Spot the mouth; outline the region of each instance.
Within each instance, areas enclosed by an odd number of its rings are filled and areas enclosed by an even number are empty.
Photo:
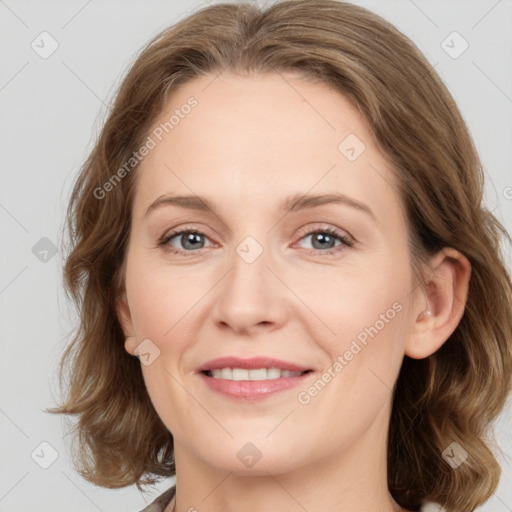
[[[314,370],[298,364],[266,357],[257,357],[246,359],[235,357],[226,357],[210,361],[199,367],[196,371],[208,388],[226,398],[245,401],[253,401],[267,397],[276,393],[288,390],[301,384],[312,374]]]
[[[201,373],[207,377],[210,377],[214,379],[221,379],[233,381],[262,381],[298,377],[313,371],[309,369],[304,371],[291,371],[273,367],[267,368],[245,369],[247,368],[234,368],[226,367],[221,369],[204,370]]]

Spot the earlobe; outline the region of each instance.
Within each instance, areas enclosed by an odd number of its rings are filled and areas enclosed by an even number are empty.
[[[135,349],[137,345],[136,338],[133,336],[127,336],[125,339],[125,343],[124,345],[125,349],[130,355],[135,356],[138,354],[135,354]]]
[[[471,269],[471,265],[465,256],[451,248],[445,248],[434,256],[429,270],[425,279],[425,284],[417,289],[417,307],[414,312],[415,320],[405,347],[405,355],[415,359],[422,359],[431,355],[441,347],[455,330],[463,315],[467,298]]]

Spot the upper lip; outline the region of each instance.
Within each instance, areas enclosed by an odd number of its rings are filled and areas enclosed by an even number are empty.
[[[303,372],[311,369],[307,367],[294,363],[269,357],[262,356],[247,358],[243,358],[232,356],[228,356],[211,360],[198,367],[197,372],[202,372],[210,370],[226,368],[259,369],[257,368],[275,368],[297,372]]]

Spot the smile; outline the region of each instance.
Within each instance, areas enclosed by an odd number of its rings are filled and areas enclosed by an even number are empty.
[[[196,373],[204,383],[209,391],[213,391],[217,395],[233,400],[249,402],[253,402],[301,385],[315,373],[312,369],[297,363],[263,356],[248,358],[241,358],[237,356],[229,356],[208,361],[196,369]]]
[[[282,370],[278,368],[259,368],[255,369],[233,368],[214,369],[205,372],[206,375],[215,379],[223,379],[233,381],[256,381],[273,380],[283,378],[297,377],[309,371],[309,370],[302,372],[298,371]]]

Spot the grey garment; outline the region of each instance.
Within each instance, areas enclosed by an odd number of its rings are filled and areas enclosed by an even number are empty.
[[[140,512],[164,512],[165,509],[169,504],[173,498],[176,490],[175,486],[173,486],[167,490],[159,496],[150,504]],[[445,512],[445,509],[436,503],[424,501],[419,512]]]
[[[175,486],[170,487],[170,488],[160,495],[152,502],[141,511],[139,512],[164,512],[165,509],[169,504],[173,498],[175,493]]]

